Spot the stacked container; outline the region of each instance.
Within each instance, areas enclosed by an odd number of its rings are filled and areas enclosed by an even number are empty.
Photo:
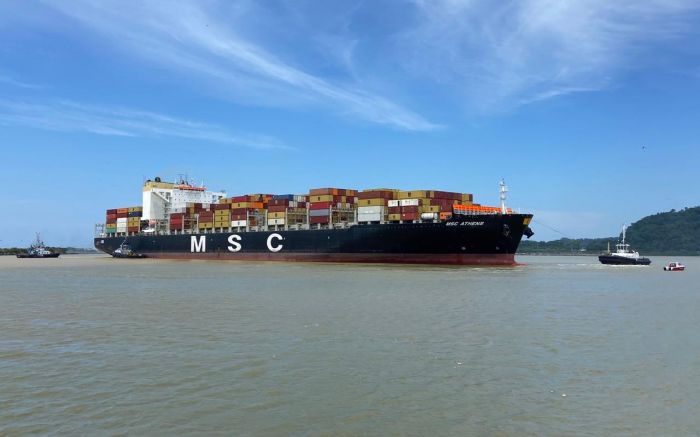
[[[129,234],[135,233],[139,233],[141,229],[141,224],[142,210],[143,210],[141,206],[134,207],[130,207],[126,209],[128,209],[127,216],[128,220],[127,221],[127,230]]]
[[[309,191],[309,224],[314,225],[314,224],[323,225],[331,223],[349,222],[354,220],[357,191],[352,189],[330,188],[316,188]]]
[[[251,194],[247,195],[235,196],[225,200],[230,204],[231,210],[231,227],[236,227],[257,226],[264,217],[265,206],[272,196],[265,194]]]
[[[231,213],[230,204],[222,203],[224,204],[212,204],[211,208],[214,214],[214,229],[226,229],[231,227]]]
[[[357,194],[357,212],[358,222],[363,223],[381,223],[387,220],[388,208],[388,202],[395,199],[398,190],[388,189],[374,189],[372,190],[365,190]]]
[[[396,221],[411,222],[419,220],[444,220],[450,218],[453,212],[452,205],[457,204],[464,204],[471,203],[472,195],[467,193],[462,193],[428,190],[415,190],[413,191],[400,191],[396,200],[389,203],[389,221]]]
[[[276,195],[268,202],[267,209],[267,226],[283,226],[301,224],[306,223],[307,209],[306,211],[307,197],[302,195],[296,195],[288,194],[286,195]]]
[[[200,211],[198,214],[198,230],[214,229],[214,211]]]
[[[108,209],[106,211],[105,232],[108,234],[114,234],[118,231],[116,230],[117,226],[117,209]]]

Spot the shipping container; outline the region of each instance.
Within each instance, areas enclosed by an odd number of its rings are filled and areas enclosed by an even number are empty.
[[[432,194],[433,192],[429,190],[417,190],[413,191],[399,191],[397,197],[399,199],[422,198],[429,198],[434,197]]]
[[[399,205],[403,207],[408,206],[419,206],[421,203],[420,199],[414,198],[409,198],[411,199],[405,198],[407,199],[402,199],[399,201]]]
[[[384,214],[374,213],[364,213],[366,214],[362,214],[358,215],[358,222],[379,222],[384,220],[385,219],[385,215]]]
[[[329,210],[327,209],[315,209],[313,210],[309,210],[309,216],[311,217],[315,217],[328,216],[329,214]]]
[[[360,200],[375,199],[380,198],[388,200],[390,199],[394,199],[397,191],[387,190],[383,190],[377,189],[375,190],[366,190],[358,193],[356,197]]]
[[[309,223],[312,224],[326,224],[330,222],[330,217],[328,216],[313,216],[309,217]]]
[[[387,205],[388,201],[387,199],[383,198],[371,198],[367,199],[364,199],[358,200],[358,205],[361,206],[383,206]]]
[[[386,207],[382,206],[361,206],[359,207],[358,208],[358,213],[359,215],[364,214],[385,214],[387,209]]]
[[[317,210],[326,209],[326,210],[330,208],[332,204],[331,202],[313,202],[309,203],[309,209],[312,210]]]
[[[387,219],[389,221],[400,221],[401,219],[401,214],[399,213],[388,214]]]

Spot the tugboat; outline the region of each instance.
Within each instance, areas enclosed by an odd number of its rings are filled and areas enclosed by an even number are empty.
[[[112,252],[112,256],[115,258],[136,258],[134,259],[142,258],[146,258],[147,256],[143,254],[140,254],[132,250],[127,243],[125,239],[117,249]]]
[[[684,271],[685,267],[684,265],[679,262],[670,262],[668,265],[663,267],[664,272],[665,271]]]
[[[622,231],[622,241],[615,245],[615,252],[611,252],[609,248],[607,252],[599,256],[599,260],[602,264],[617,265],[650,265],[651,261],[649,258],[641,257],[638,252],[634,251],[630,248],[630,245],[625,242],[626,230],[626,226],[623,224]]]
[[[17,258],[57,258],[61,254],[50,251],[46,248],[38,233],[36,233],[36,242],[28,248],[26,253],[16,254]]]

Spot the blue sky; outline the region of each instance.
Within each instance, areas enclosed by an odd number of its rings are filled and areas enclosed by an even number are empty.
[[[311,187],[336,186],[362,189],[374,187],[427,188],[472,192],[482,204],[498,204],[498,182],[503,176],[510,187],[509,206],[535,213],[536,240],[616,235],[621,225],[652,213],[700,205],[698,177],[700,157],[700,2],[683,0],[557,2],[540,0],[489,2],[479,0],[331,1],[220,1],[143,2],[73,0],[0,2],[0,119],[2,207],[0,218],[0,246],[25,245],[40,230],[49,244],[90,246],[94,226],[108,208],[139,204],[142,180],[158,175],[168,180],[183,172],[214,189],[225,189],[232,195],[249,192],[302,193]]]

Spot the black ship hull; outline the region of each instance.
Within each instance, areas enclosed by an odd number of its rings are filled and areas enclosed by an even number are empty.
[[[61,255],[58,253],[54,253],[50,254],[41,255],[27,254],[16,254],[17,258],[57,258]]]
[[[642,258],[644,257],[636,258],[629,258],[620,256],[610,255],[600,255],[599,260],[602,264],[613,265],[650,265],[652,261],[648,258]]]
[[[389,263],[479,265],[515,265],[514,256],[524,233],[532,234],[528,227],[532,215],[518,214],[494,215],[466,215],[443,222],[357,225],[339,229],[260,231],[153,235],[135,235],[126,237],[131,249],[150,258],[274,261]],[[95,248],[110,255],[125,242],[125,236],[95,238]]]

